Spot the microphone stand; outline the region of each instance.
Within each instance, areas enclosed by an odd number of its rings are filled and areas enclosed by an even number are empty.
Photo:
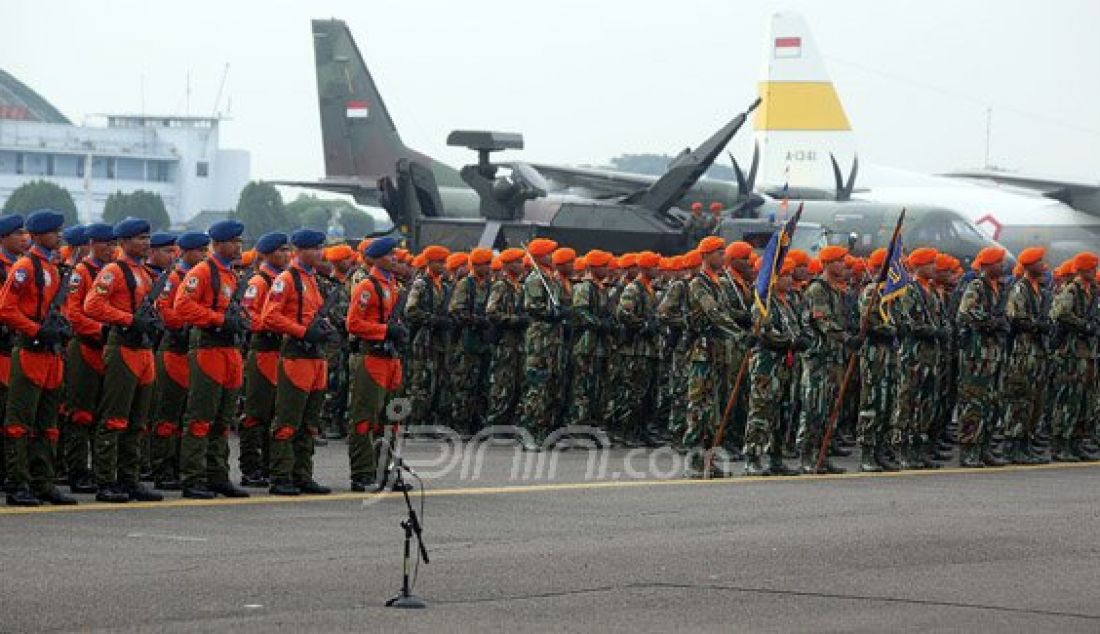
[[[411,593],[410,582],[410,570],[411,542],[414,534],[417,540],[418,552],[418,558],[426,564],[430,563],[428,553],[422,539],[422,528],[417,514],[411,502],[407,487],[400,486],[407,509],[408,517],[399,524],[404,530],[403,580],[400,593],[386,602],[385,606],[390,607],[408,609],[421,609],[427,607],[424,601]],[[403,484],[402,471],[409,468],[395,455],[393,472],[395,473],[395,485]]]

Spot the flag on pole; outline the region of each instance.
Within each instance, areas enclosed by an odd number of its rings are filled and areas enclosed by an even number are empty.
[[[791,240],[793,236],[803,209],[801,202],[794,215],[787,221],[785,225],[775,232],[769,241],[762,256],[760,271],[755,282],[754,301],[759,310],[762,317],[767,317],[770,304],[770,299],[775,278],[789,249]]]
[[[886,310],[888,303],[904,294],[907,290],[911,279],[904,263],[905,256],[902,237],[900,232],[904,219],[905,211],[903,208],[889,246],[882,270],[879,275],[880,291],[880,313],[885,321],[889,321]]]

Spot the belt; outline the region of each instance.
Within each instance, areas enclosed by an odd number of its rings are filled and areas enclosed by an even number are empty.
[[[395,358],[399,356],[397,351],[392,342],[388,341],[368,341],[356,338],[349,345],[349,351],[353,354],[365,354],[369,356],[384,358]]]
[[[239,341],[236,336],[227,333],[212,329],[200,329],[200,333],[198,338],[197,347],[202,348],[219,348],[232,347],[234,348],[239,346]]]
[[[51,352],[60,354],[62,347],[62,343],[48,344],[44,344],[36,339],[20,334],[15,337],[15,347],[34,352]]]
[[[264,331],[252,333],[250,348],[254,351],[259,352],[265,352],[278,351],[282,344],[282,340],[280,336],[275,333]]]
[[[153,347],[152,343],[148,337],[141,333],[130,328],[115,325],[117,326],[112,326],[111,331],[115,337],[118,343],[125,347],[139,349],[149,349]]]

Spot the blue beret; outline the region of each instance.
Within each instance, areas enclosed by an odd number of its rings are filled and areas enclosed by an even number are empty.
[[[269,232],[259,237],[255,244],[255,248],[258,253],[267,255],[274,252],[288,243],[288,237],[285,233],[279,232]]]
[[[223,242],[232,240],[241,236],[244,231],[244,226],[241,222],[234,220],[228,219],[213,223],[208,229],[207,233],[214,242]]]
[[[372,240],[364,252],[364,256],[370,258],[378,258],[389,254],[398,246],[399,242],[396,237],[388,236]]]
[[[26,220],[25,227],[28,232],[34,234],[41,234],[48,233],[59,230],[64,223],[64,217],[62,213],[47,209],[43,209],[31,213]]]
[[[143,219],[132,217],[127,217],[119,222],[114,226],[113,233],[115,238],[124,239],[128,239],[144,233],[149,233],[151,229],[149,222]]]
[[[87,241],[104,242],[109,242],[115,239],[113,226],[105,223],[92,223],[83,228],[85,237]]]
[[[178,247],[182,250],[186,250],[201,249],[207,246],[210,242],[210,238],[206,233],[194,231],[181,233],[176,242]]]
[[[315,248],[321,246],[324,242],[326,237],[325,233],[312,229],[305,228],[297,230],[291,234],[290,241],[296,248]]]
[[[24,220],[21,214],[11,214],[9,215],[0,216],[0,237],[5,237],[24,227]],[[73,243],[67,239],[66,240],[69,244]],[[79,229],[78,226],[73,228]]]
[[[177,240],[175,234],[168,232],[156,232],[151,235],[150,242],[150,246],[153,248],[157,248],[175,245]]]

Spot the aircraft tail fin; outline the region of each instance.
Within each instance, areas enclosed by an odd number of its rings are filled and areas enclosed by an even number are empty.
[[[760,189],[769,190],[788,184],[791,189],[808,188],[830,189],[835,183],[830,154],[840,157],[841,164],[849,163],[855,152],[855,141],[850,124],[809,27],[802,15],[790,12],[781,12],[771,16],[769,33],[765,43],[763,76],[759,88],[763,104],[755,114],[754,127],[758,143],[762,150]]]
[[[324,152],[325,174],[328,178],[352,177],[373,181],[384,176],[395,177],[397,160],[415,158],[417,154],[404,145],[389,112],[346,23],[334,20],[312,20],[317,86]]]

